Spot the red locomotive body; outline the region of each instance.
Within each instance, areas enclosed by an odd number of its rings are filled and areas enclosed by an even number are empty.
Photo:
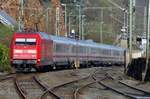
[[[52,49],[49,47],[52,45],[52,41],[51,40],[47,38],[48,37],[39,33],[14,33],[10,47],[10,57],[11,65],[20,70],[23,69],[28,69],[28,70],[32,68],[32,67],[36,67],[36,69],[40,68],[40,66],[44,65],[48,65],[52,57]]]

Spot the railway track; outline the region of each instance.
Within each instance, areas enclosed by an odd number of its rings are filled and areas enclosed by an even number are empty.
[[[99,82],[97,83],[107,88],[108,89],[113,91],[126,97],[133,99],[150,99],[150,93],[140,89],[138,89],[127,84],[122,82],[115,79],[114,80],[114,76],[113,78],[112,76],[108,74],[108,77],[104,78],[106,79],[99,80],[99,77],[97,80],[97,78],[93,76],[93,79],[97,82]]]
[[[97,91],[98,94],[95,95],[98,95],[101,99],[101,96],[107,96],[104,98],[108,98],[107,95],[102,93],[107,93],[111,94],[114,98],[119,95],[122,99],[144,99],[150,99],[150,93],[140,89],[134,87],[123,82],[119,79],[116,78],[106,71],[108,71],[113,70],[111,69],[102,69],[98,70],[96,69],[91,75],[75,80],[52,87],[50,87],[40,80],[35,74],[27,75],[28,76],[23,75],[9,74],[4,76],[5,79],[1,81],[6,81],[8,77],[8,80],[12,80],[14,83],[18,96],[23,99],[83,99],[89,95],[90,96],[94,96],[93,93]],[[90,99],[98,99],[96,98],[95,97]],[[117,98],[115,99],[119,99],[121,98]]]
[[[61,91],[61,88],[64,88],[70,86],[70,88],[68,88],[66,88],[70,90],[71,87],[72,90],[73,88],[73,90],[69,92],[68,96],[70,96],[70,98],[68,99],[73,99],[74,94],[75,90],[79,87],[79,82],[81,85],[81,81],[82,82],[84,86],[84,83],[88,83],[86,81],[90,82],[91,78],[90,80],[91,75],[75,80],[65,83],[55,86],[51,88],[47,87],[49,86],[42,83],[45,83],[41,81],[37,78],[35,76],[34,78],[37,83],[39,83],[39,84],[45,91],[41,96],[39,99],[46,99],[44,98],[48,99],[46,98],[48,94],[52,94],[54,98],[52,99],[59,99],[66,98],[64,96],[59,94],[59,92],[67,92],[65,91]]]
[[[18,95],[19,93],[20,98],[25,99],[27,99],[27,97],[25,93],[21,87],[20,88],[19,83],[17,79],[15,77],[14,79],[14,83],[17,90]]]
[[[14,85],[10,87],[15,89],[13,90],[16,90],[16,95],[17,93],[20,98],[21,99],[46,99],[42,96],[44,92],[45,93],[46,93],[47,97],[49,95],[50,98],[47,99],[60,99],[59,97],[54,94],[43,85],[41,84],[40,80],[39,80],[34,76],[32,75],[34,74],[29,75],[19,74],[13,73],[9,73],[11,74],[7,74],[0,77],[0,82],[5,83],[3,82],[10,81],[8,82],[13,82],[15,83],[11,85]],[[47,93],[48,93],[50,94],[47,95]]]
[[[19,95],[17,91],[16,93],[16,88],[14,83],[11,82],[14,82],[14,78],[16,77],[16,73],[11,73],[9,74],[8,74],[0,76],[0,99],[3,99],[8,98],[6,99],[12,98],[17,99],[21,98],[20,93]]]
[[[81,78],[76,80],[61,84],[51,88],[50,90],[54,93],[55,93],[62,97],[63,98],[68,98],[69,96],[69,99],[77,99],[78,91],[80,91],[82,88],[83,86],[83,88],[91,84],[95,83],[95,81],[91,79],[92,75],[96,74],[98,71],[99,70],[96,70],[88,76]],[[46,95],[46,91],[43,95],[43,97],[45,93]],[[61,93],[64,92],[63,94]]]
[[[83,84],[88,82],[86,81],[90,82],[91,78],[90,80],[90,76],[88,76],[86,77],[69,82],[65,83],[64,83],[60,85],[54,87],[50,89],[52,92],[57,94],[63,98],[68,98],[69,96],[69,99],[73,99],[75,90],[81,85],[81,81],[82,83]]]
[[[42,91],[34,81],[33,79],[29,77],[30,78],[23,79],[25,78],[14,78],[14,82],[18,93],[21,97],[21,98],[26,99],[37,99],[42,93]]]
[[[14,82],[18,93],[21,98],[24,99],[45,99],[43,95],[44,92],[46,94],[44,95],[49,95],[50,98],[48,99],[60,99],[60,97],[59,97],[53,93],[49,90],[47,88],[49,87],[44,86],[41,82],[40,80],[39,80],[34,76],[31,77],[26,79],[14,78]]]
[[[84,78],[80,79],[70,82],[62,84],[58,86],[52,88],[51,90],[55,93],[59,93],[59,91],[63,92],[67,92],[65,90],[65,88],[69,89],[69,87],[73,89],[70,89],[70,91],[73,91],[68,93],[70,95],[69,99],[80,99],[80,95],[83,95],[80,93],[84,93],[85,90],[83,89],[90,87],[90,86],[95,84],[98,82],[92,78],[94,77],[92,76],[96,76],[99,80],[103,80],[107,78],[110,78],[108,74],[108,73],[105,72],[111,69],[107,69],[103,71],[101,71],[97,70],[89,76]],[[63,96],[61,97],[65,98],[67,97]],[[64,91],[60,89],[63,89],[64,87]],[[99,88],[94,88],[97,89]],[[65,95],[64,93],[63,95]],[[68,99],[68,97],[66,98]]]
[[[104,79],[107,75],[108,74],[104,72],[108,71],[113,69],[110,68],[106,69],[102,68],[99,70],[100,69],[95,69],[95,71],[88,76],[80,79],[69,82],[56,86],[52,88],[51,89],[52,92],[55,93],[60,94],[58,95],[64,98],[67,98],[68,99],[69,96],[69,99],[78,99],[79,96],[83,89],[95,83],[96,83],[96,81],[92,79],[93,74],[94,75],[101,74],[101,76],[97,78],[99,78]],[[65,93],[62,93],[63,92]]]
[[[93,81],[86,84],[76,89],[73,96],[73,99],[80,99],[80,94],[81,96],[83,92],[84,93],[85,90],[83,89],[90,88],[90,86],[96,84],[97,82],[98,81],[94,78],[92,78],[96,76],[100,81],[101,80],[106,79],[108,76],[108,74],[103,72],[107,71],[109,70],[105,70],[101,72],[97,71],[96,70],[92,76],[91,74],[91,77]],[[102,75],[98,76],[97,75],[101,74]],[[95,87],[96,90],[98,87]]]
[[[1,77],[0,80],[1,81],[13,80],[9,82],[15,82],[11,84],[15,86],[11,87],[15,89],[14,90],[16,89],[16,94],[19,94],[17,95],[21,97],[19,98],[26,99],[46,99],[45,97],[49,97],[48,99],[60,99],[60,97],[56,95],[50,90],[49,91],[48,87],[42,84],[41,81],[34,76],[36,74],[30,74],[26,75],[21,73],[22,74],[11,73],[13,74],[8,74]],[[70,83],[77,82],[79,81],[77,79],[76,81],[70,82],[68,84]],[[87,78],[86,76],[83,80]],[[64,86],[66,84],[65,82]]]
[[[37,82],[40,87],[44,90],[43,94],[41,95],[39,99],[46,99],[43,97],[45,97],[49,94],[52,98],[53,99],[61,99],[61,98],[52,92],[46,85],[42,84],[42,83],[38,78],[34,76],[33,78],[35,81],[36,82]]]
[[[92,82],[90,83],[89,83],[81,87],[76,89],[73,96],[73,99],[79,99],[80,94],[83,90],[85,88],[97,82]]]
[[[7,80],[15,78],[13,77],[16,76],[16,73],[11,73],[4,75],[0,76],[0,82]]]

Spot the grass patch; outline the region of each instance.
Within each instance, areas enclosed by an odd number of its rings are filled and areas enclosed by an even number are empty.
[[[12,28],[8,27],[9,26],[0,25],[0,43],[7,46],[8,48],[11,40],[12,34],[13,36],[13,32]]]

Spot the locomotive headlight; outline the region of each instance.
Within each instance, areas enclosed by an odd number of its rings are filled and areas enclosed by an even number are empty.
[[[36,54],[36,50],[28,50],[28,53]]]
[[[14,50],[14,53],[23,53],[23,50]]]

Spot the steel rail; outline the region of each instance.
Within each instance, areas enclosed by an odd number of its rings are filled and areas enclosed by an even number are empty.
[[[73,99],[78,99],[78,95],[80,94],[81,90],[82,90],[90,85],[95,84],[93,83],[97,83],[95,81],[93,82],[91,82],[81,87],[76,89],[73,96]]]
[[[91,76],[88,76],[86,77],[72,81],[58,85],[54,87],[49,89],[49,90],[45,91],[45,94],[44,92],[40,99],[43,99],[44,95],[46,95],[50,89],[51,92],[52,90],[52,92],[57,89],[66,85],[72,84],[78,82],[78,81],[87,79]]]
[[[37,77],[33,76],[33,80],[42,88],[46,91],[44,93],[40,98],[41,99],[43,99],[44,96],[49,93],[54,99],[61,99],[61,98],[52,92],[48,87],[41,83],[41,82]]]
[[[0,82],[11,79],[15,78],[14,77],[13,75],[17,74],[15,73],[8,73],[10,74],[2,75],[2,79],[0,75]]]
[[[85,86],[81,86],[81,87],[76,89],[73,96],[73,99],[78,99],[78,95],[80,94],[81,90],[82,90],[90,85],[95,84],[93,83],[97,83],[97,80],[95,76],[97,75],[95,74],[98,74],[96,70],[91,76],[94,81],[84,85]],[[114,79],[111,77],[110,76],[108,73],[105,73],[103,77],[102,76],[100,80],[104,80],[109,77],[109,78]]]
[[[81,80],[84,80],[89,78],[93,75],[97,73],[95,72],[98,70],[95,70],[92,74],[82,78],[75,80],[65,83],[55,86],[51,88],[48,88],[47,85],[42,84],[42,81],[41,81],[35,76],[32,77],[35,82],[46,91],[41,95],[40,99],[42,99],[48,94],[52,95],[53,97],[57,99],[62,99],[60,97],[55,94],[54,93],[53,91],[57,89],[66,85],[67,85],[77,82]]]
[[[79,79],[75,80],[65,83],[58,85],[52,88],[51,87],[51,91],[53,91],[57,89],[66,85],[72,84],[78,82],[82,80],[85,80],[90,78],[97,73],[98,70],[95,70],[94,72],[87,76]],[[91,84],[95,83],[95,81],[93,82],[91,82],[81,87],[76,89],[73,93],[73,99],[77,99],[76,96],[77,98],[77,93],[82,89],[86,87]]]
[[[150,96],[150,92],[137,88],[130,85],[122,81],[117,80],[117,82],[125,86],[138,91],[142,92],[146,95],[149,95]],[[115,80],[115,78],[113,77],[111,77],[113,76],[108,73],[109,77],[113,79],[111,80]],[[149,97],[149,98],[150,98],[150,97]]]
[[[82,80],[89,79],[92,75],[96,73],[97,70],[95,70],[92,74],[82,78],[75,80],[65,83],[58,85],[48,89],[46,92],[45,90],[45,94],[44,92],[40,99],[43,99],[44,95],[48,93],[47,92],[50,90],[51,91],[53,92],[54,90],[58,90],[57,89],[66,85],[72,84]],[[73,91],[73,93],[74,93],[74,92]]]
[[[129,93],[118,90],[120,89],[114,88],[104,83],[103,80],[107,79],[105,78],[110,78],[111,80],[115,80],[112,76],[108,74],[108,76],[103,79],[99,80],[95,79],[97,78],[93,76],[93,79],[97,82],[99,82],[97,83],[105,87],[106,88],[111,90],[117,93],[130,98],[137,99],[142,99],[140,98],[145,99],[150,99],[150,93],[139,89],[133,87],[123,83],[120,81],[116,81],[119,83],[125,86],[126,87],[130,88],[130,89],[138,91],[144,93],[144,95],[139,95],[137,94],[133,95]]]
[[[95,74],[96,74],[98,70],[95,70],[94,72],[87,76],[79,79],[75,80],[65,83],[58,85],[50,89],[53,91],[57,89],[66,85],[67,85],[78,82],[78,81],[87,79],[91,77]]]
[[[126,93],[120,91],[107,85],[103,83],[101,82],[103,81],[98,81],[98,85],[99,84],[105,87],[106,87],[106,88],[111,90],[124,96],[135,99],[137,98],[133,96]]]
[[[15,77],[6,77],[1,79],[0,78],[0,82],[12,79]]]
[[[122,95],[130,98],[135,98],[131,96],[129,96],[126,94],[112,88],[102,83],[102,81],[108,78],[115,79],[107,73],[109,76],[107,76],[99,80],[95,78],[97,77],[93,76],[91,77],[99,84],[105,87],[106,88],[111,90]]]
[[[24,92],[22,88],[20,87],[17,79],[15,77],[14,79],[14,83],[18,93],[22,99],[27,99],[27,97]]]
[[[119,82],[119,83],[124,85],[130,88],[134,89],[138,91],[140,91],[148,95],[150,95],[150,92],[137,88],[130,85],[124,82],[120,81]]]
[[[78,81],[88,79],[90,77],[88,76],[86,77],[72,81],[65,83],[59,85],[52,88],[50,89],[53,91],[57,89],[66,85],[67,85],[78,82]]]

